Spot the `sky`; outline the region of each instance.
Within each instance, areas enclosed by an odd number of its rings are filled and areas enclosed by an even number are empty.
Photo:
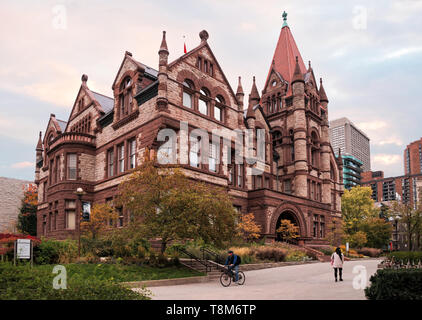
[[[403,175],[403,151],[409,143],[422,137],[420,126],[422,118],[420,87],[422,68],[422,0],[344,1],[325,0],[263,1],[236,0],[156,1],[72,0],[40,1],[30,0],[10,1],[0,0],[0,176],[34,180],[35,149],[40,131],[44,133],[50,114],[54,113],[58,119],[67,120],[81,83],[81,75],[87,73],[89,89],[111,96],[111,86],[126,51],[132,52],[134,59],[158,70],[158,52],[163,30],[166,30],[170,62],[182,55],[184,40],[189,51],[200,43],[199,32],[204,29],[209,33],[209,43],[233,89],[237,89],[237,78],[241,75],[244,92],[249,93],[252,83],[252,76],[256,76],[258,91],[262,90],[282,25],[282,12],[288,12],[287,21],[305,63],[310,60],[317,79],[322,76],[329,103],[329,120],[347,117],[371,139],[371,170],[384,170],[385,177]]]

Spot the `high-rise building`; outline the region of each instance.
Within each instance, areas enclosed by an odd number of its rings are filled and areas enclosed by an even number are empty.
[[[347,118],[343,117],[335,120],[330,121],[330,136],[331,144],[336,155],[338,155],[339,149],[343,155],[350,155],[362,162],[362,171],[371,171],[370,160],[370,140],[364,132],[359,129]]]
[[[361,175],[362,171],[361,166],[362,166],[362,162],[355,157],[351,155],[341,155],[343,163],[343,182],[344,186],[346,189],[350,189],[355,186],[360,185],[361,181]]]
[[[411,174],[409,175],[418,174],[422,174],[422,138],[420,139],[415,141],[409,144],[404,151],[404,164],[405,174]]]

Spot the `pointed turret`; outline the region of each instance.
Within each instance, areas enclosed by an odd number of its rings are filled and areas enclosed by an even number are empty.
[[[166,31],[163,31],[162,41],[158,52],[159,56],[159,66],[158,79],[159,83],[158,87],[157,108],[158,110],[163,111],[167,110],[168,105],[167,92],[167,86],[168,76],[167,72],[168,66],[168,59],[169,53],[166,41]]]
[[[241,82],[241,78],[239,75],[238,80],[238,85],[236,95],[236,99],[238,100],[239,106],[239,110],[243,110],[244,102],[244,93],[243,88]]]
[[[298,60],[298,56],[296,56],[296,62],[294,71],[291,82],[292,86],[295,82],[299,82],[299,81],[304,83],[304,79],[303,74],[301,71]]]
[[[255,76],[253,76],[253,84],[251,90],[251,92],[249,96],[249,104],[253,104],[251,105],[254,106],[258,104],[260,99],[259,93],[257,89],[255,80]]]
[[[322,78],[320,78],[320,86],[319,91],[320,101],[324,108],[327,106],[328,102],[329,102],[324,88],[322,82]]]
[[[159,54],[164,53],[168,55],[169,53],[166,41],[166,31],[163,31],[163,35],[162,40],[160,47],[158,54],[159,52]]]
[[[39,139],[37,144],[36,151],[43,151],[42,137],[42,133],[40,130],[39,135]]]

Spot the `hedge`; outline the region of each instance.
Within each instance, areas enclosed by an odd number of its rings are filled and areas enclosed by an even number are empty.
[[[403,261],[404,265],[405,263],[406,265],[410,258],[411,263],[416,264],[420,261],[422,262],[422,251],[397,251],[389,254],[386,256],[391,260],[394,256],[394,259],[397,263]]]
[[[371,285],[365,289],[365,296],[370,300],[422,300],[422,269],[412,268],[414,269],[379,269],[370,279]]]

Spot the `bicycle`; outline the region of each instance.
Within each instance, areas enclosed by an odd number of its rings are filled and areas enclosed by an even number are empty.
[[[235,282],[236,274],[231,270],[225,268],[224,270],[221,270],[222,273],[220,277],[220,282],[222,285],[222,286],[226,287],[230,286],[230,285],[232,281]],[[239,271],[238,274],[238,282],[236,282],[240,285],[243,285],[245,282],[245,274],[241,271]]]

